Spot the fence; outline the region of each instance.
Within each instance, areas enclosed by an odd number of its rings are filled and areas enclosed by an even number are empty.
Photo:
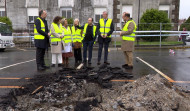
[[[158,23],[150,23],[148,24],[138,24],[137,26],[138,28],[136,32],[136,45],[142,46],[147,45],[153,45],[162,47],[160,46],[164,45],[179,45],[183,43],[181,42],[180,42],[178,38],[182,35],[190,36],[190,31],[182,32],[184,31],[179,31],[180,29],[180,24],[171,23],[171,24],[162,23],[156,24]],[[16,25],[12,26],[18,30],[14,30],[13,33],[14,39],[17,46],[22,47],[33,47],[34,45],[34,36],[33,32],[34,28],[33,24],[30,24],[26,26]],[[114,24],[114,31],[112,35],[112,44],[110,44],[114,47],[120,46],[121,42],[121,38],[119,34],[120,31],[123,24],[117,24]],[[147,41],[147,39],[145,38],[154,39],[152,40],[157,39],[157,41]],[[186,33],[187,34],[182,34],[182,33]],[[190,25],[190,24],[186,24],[189,25]],[[17,28],[18,27],[20,28]],[[142,31],[139,31],[140,30]]]

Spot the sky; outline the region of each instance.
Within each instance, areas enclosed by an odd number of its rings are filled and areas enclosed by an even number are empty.
[[[180,9],[179,18],[181,19],[185,19],[186,18],[187,20],[190,15],[190,0],[180,0]]]

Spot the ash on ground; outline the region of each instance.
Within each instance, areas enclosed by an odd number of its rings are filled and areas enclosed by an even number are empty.
[[[25,85],[23,89],[12,90],[6,97],[4,97],[0,104],[0,110],[5,111],[56,111],[190,111],[190,93],[187,91],[166,81],[165,79],[161,78],[159,74],[155,75],[148,75],[130,83],[116,84],[109,81],[115,79],[131,79],[132,75],[126,72],[119,68],[104,67],[99,69],[89,68],[83,68],[82,70],[78,70],[67,68],[61,70],[54,74],[49,74],[37,76],[31,80],[31,84]]]

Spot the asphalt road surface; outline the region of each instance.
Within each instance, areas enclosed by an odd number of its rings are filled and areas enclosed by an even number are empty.
[[[138,49],[140,50],[135,50],[134,57],[134,69],[132,70],[127,70],[127,72],[131,72],[134,76],[133,80],[148,74],[154,74],[158,73],[165,78],[174,83],[188,88],[189,90],[190,82],[190,49],[183,49],[175,50],[175,54],[170,54],[168,49]],[[38,74],[44,74],[54,72],[60,69],[58,68],[52,68],[47,70],[43,72],[38,72],[36,68],[35,55],[35,49],[19,49],[13,48],[15,49],[8,49],[4,52],[0,52],[0,96],[7,94],[10,90],[18,87],[24,84],[28,84],[28,78],[31,78]],[[122,51],[118,49],[112,48],[114,49],[110,49],[109,56],[109,60],[111,68],[112,67],[121,67],[125,62],[124,56]],[[93,53],[92,67],[97,67],[97,57],[98,53],[97,50],[94,50]],[[51,55],[49,51],[49,54],[46,54],[45,59],[47,65],[51,65]],[[69,59],[70,63],[69,67],[75,67],[74,64],[74,57],[73,57]],[[102,59],[102,64],[103,62],[103,57]]]

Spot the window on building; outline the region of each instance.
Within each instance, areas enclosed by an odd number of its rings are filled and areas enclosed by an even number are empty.
[[[62,9],[62,17],[68,18],[72,18],[72,9]]]
[[[27,22],[32,23],[36,22],[34,21],[39,17],[37,16],[29,16],[29,21]]]
[[[38,8],[27,8],[28,19],[28,23],[34,23],[38,16]]]
[[[1,17],[5,16],[5,8],[0,8],[0,15]]]
[[[5,11],[0,11],[0,15],[1,17],[5,16]]]
[[[95,22],[99,22],[100,19],[103,18],[102,14],[95,14]]]
[[[103,18],[102,14],[105,10],[106,12],[106,8],[94,8],[94,18],[95,18],[94,22],[97,23],[98,23],[101,18]]]
[[[167,13],[169,19],[169,12],[170,6],[168,5],[160,5],[159,8],[159,10],[163,11]]]

